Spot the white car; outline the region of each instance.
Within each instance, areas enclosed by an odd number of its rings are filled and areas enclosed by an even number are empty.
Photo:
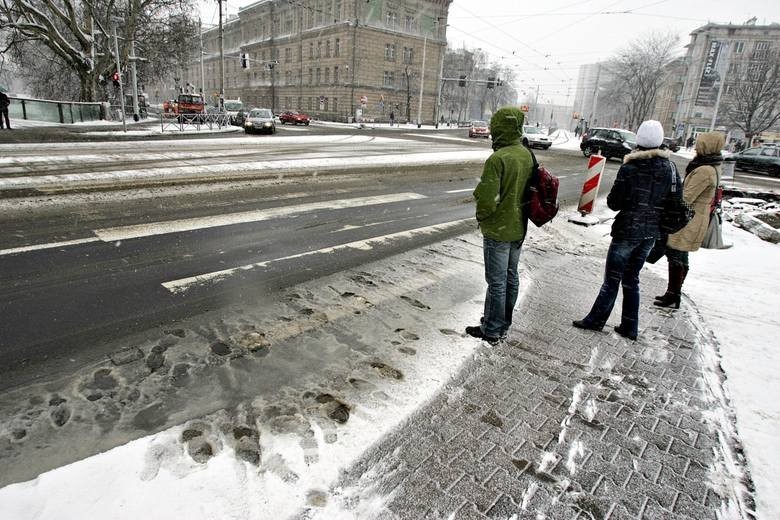
[[[230,124],[234,125],[238,124],[238,120],[237,116],[239,111],[243,110],[243,103],[239,100],[224,100],[224,107],[226,115],[229,117]]]
[[[523,126],[523,145],[529,148],[538,147],[544,149],[548,149],[552,144],[552,140],[541,128],[534,126]]]

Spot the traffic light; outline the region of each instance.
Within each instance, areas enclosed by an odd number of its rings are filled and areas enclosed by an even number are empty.
[[[248,55],[247,53],[242,53],[240,54],[240,58],[241,68],[244,69],[249,69],[250,67]]]
[[[488,77],[487,82],[487,88],[489,89],[493,89],[495,85],[496,79],[495,77]]]
[[[460,78],[458,82],[458,86],[461,87],[465,87],[466,85],[466,80],[467,76],[465,75],[460,75]]]
[[[498,77],[496,80],[496,86],[502,86],[503,84],[503,80],[500,80]]]
[[[112,75],[112,79],[114,87],[119,87],[120,85],[120,75],[118,71],[115,71]]]

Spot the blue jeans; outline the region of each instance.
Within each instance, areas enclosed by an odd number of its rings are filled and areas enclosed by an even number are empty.
[[[483,238],[483,247],[485,270],[485,279],[488,285],[481,328],[484,335],[488,337],[495,338],[505,335],[512,322],[512,317],[519,291],[519,278],[517,268],[522,245],[522,241],[510,242],[504,242]]]
[[[606,261],[604,280],[598,295],[589,313],[583,320],[587,325],[600,327],[604,326],[612,311],[619,287],[622,282],[623,294],[623,304],[621,322],[621,327],[630,335],[638,335],[638,314],[640,297],[639,284],[639,273],[655,241],[654,239],[640,239],[638,240],[613,240],[609,248]]]

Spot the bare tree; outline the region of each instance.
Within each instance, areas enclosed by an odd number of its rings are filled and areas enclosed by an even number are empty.
[[[724,105],[725,116],[728,121],[742,130],[749,142],[756,135],[774,126],[780,119],[780,55],[776,52],[767,55],[765,59],[745,63],[737,69],[733,76],[733,80],[725,85]]]
[[[179,33],[183,28],[190,31],[183,38],[188,41],[194,34],[195,23],[189,22],[194,4],[193,0],[131,0],[120,4],[114,0],[0,0],[0,30],[5,36],[4,46],[8,46],[17,62],[32,65],[24,70],[28,80],[44,85],[46,77],[53,70],[57,70],[64,85],[74,80],[79,84],[78,98],[83,101],[97,100],[97,85],[115,70],[116,54],[111,36],[112,24],[116,24],[119,37],[119,62],[127,65],[131,39],[140,42],[137,51],[143,49],[154,56],[147,56],[153,64],[142,68],[153,70],[157,67],[170,65],[184,54],[176,49],[158,46],[169,41],[181,40]]]
[[[610,105],[616,109],[611,118],[621,120],[629,129],[635,129],[651,114],[657,94],[664,80],[664,67],[672,58],[672,52],[679,42],[678,35],[652,33],[631,42],[626,48],[621,50],[608,62],[607,67],[614,77],[604,93],[610,101]]]

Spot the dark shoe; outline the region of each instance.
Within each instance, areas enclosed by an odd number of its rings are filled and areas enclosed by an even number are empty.
[[[654,302],[654,305],[660,307],[669,308],[673,307],[676,309],[680,309],[680,294],[670,294],[663,297]]]
[[[667,292],[662,295],[656,296],[654,298],[655,301],[660,301],[665,300],[671,296],[672,294],[669,292]]]
[[[614,331],[619,334],[619,335],[631,340],[636,341],[637,337],[636,335],[632,335],[628,333],[628,331],[623,328],[622,329],[622,325],[619,325],[614,327]]]
[[[571,323],[574,327],[587,330],[600,331],[603,329],[603,325],[600,326],[593,324],[586,323],[584,320],[576,320]]]
[[[466,334],[475,338],[483,340],[492,345],[497,345],[501,338],[485,336],[480,326],[470,326],[465,329]]]

